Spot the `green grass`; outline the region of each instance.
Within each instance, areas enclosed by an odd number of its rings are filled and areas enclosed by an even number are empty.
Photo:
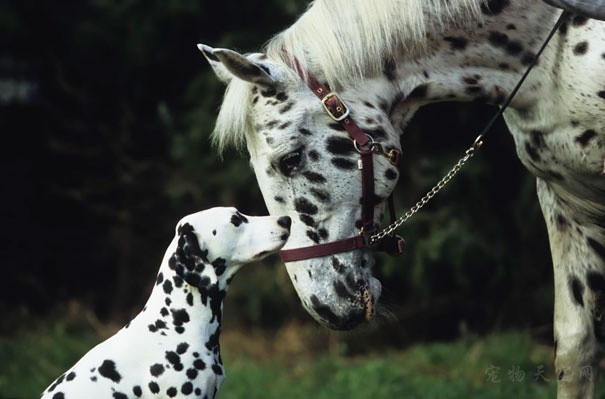
[[[307,353],[286,356],[273,352],[261,358],[233,344],[238,340],[230,339],[223,345],[223,358],[228,376],[221,391],[221,399],[285,399],[307,398],[320,399],[370,399],[404,398],[409,399],[485,398],[489,399],[508,398],[529,399],[552,398],[556,396],[556,386],[552,361],[552,349],[531,340],[528,335],[521,333],[507,333],[481,338],[469,338],[450,343],[433,343],[418,345],[405,350],[392,351],[352,357]],[[63,325],[58,325],[30,331],[11,338],[0,338],[0,398],[36,398],[43,389],[99,340],[93,333],[72,331]],[[512,381],[507,373],[514,367],[524,372],[523,380]],[[543,366],[544,376],[551,381],[534,381],[539,366]],[[490,381],[489,369],[493,366],[499,368],[496,378],[499,382]],[[605,385],[600,383],[600,392],[605,392]],[[261,345],[272,345],[270,338]]]

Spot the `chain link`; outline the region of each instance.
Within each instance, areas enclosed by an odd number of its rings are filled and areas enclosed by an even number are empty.
[[[388,236],[393,235],[396,230],[400,227],[430,201],[437,193],[443,189],[467,162],[483,144],[483,135],[479,135],[475,140],[472,146],[466,150],[465,154],[442,179],[411,208],[401,217],[386,228],[375,234],[370,237],[369,242],[370,245],[374,245],[381,240]]]

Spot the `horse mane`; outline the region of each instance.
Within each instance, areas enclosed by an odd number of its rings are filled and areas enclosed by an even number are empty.
[[[481,7],[485,0],[314,0],[297,22],[268,41],[263,50],[272,59],[282,60],[291,65],[292,58],[296,58],[303,70],[316,70],[329,86],[337,90],[342,87],[381,73],[384,67],[384,62],[403,48],[412,53],[424,47],[428,32],[435,32],[453,24],[460,26],[480,19]],[[234,78],[226,92],[213,136],[213,141],[221,152],[229,143],[241,148],[246,140],[245,133],[249,128],[244,104],[248,104],[251,85]]]

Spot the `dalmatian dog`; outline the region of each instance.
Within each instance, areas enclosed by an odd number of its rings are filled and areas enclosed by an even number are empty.
[[[176,233],[165,254],[150,297],[144,309],[131,321],[113,336],[93,348],[71,368],[53,382],[42,394],[42,399],[81,399],[188,398],[216,398],[225,375],[220,355],[219,338],[224,297],[235,272],[244,264],[260,260],[282,248],[289,237],[291,221],[289,217],[252,217],[243,215],[234,208],[212,208],[185,217],[177,224]]]

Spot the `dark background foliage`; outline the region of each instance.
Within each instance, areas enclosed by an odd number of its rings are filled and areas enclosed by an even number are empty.
[[[257,50],[273,34],[290,25],[307,6],[306,0],[251,0],[232,2],[177,0],[0,1],[0,112],[2,191],[0,254],[5,275],[0,280],[0,331],[13,334],[23,322],[23,314],[43,316],[61,304],[76,300],[103,320],[124,321],[143,305],[176,221],[185,214],[216,205],[235,205],[247,214],[267,213],[245,154],[230,152],[221,160],[208,141],[224,90],[195,46],[198,42],[245,51]],[[451,184],[403,230],[409,246],[405,256],[395,259],[380,257],[375,272],[385,285],[383,301],[389,315],[385,330],[392,330],[391,343],[454,337],[467,330],[483,332],[519,326],[549,331],[552,307],[552,273],[545,230],[535,194],[534,182],[515,157],[512,139],[501,122],[491,133],[484,148]],[[459,158],[495,109],[475,104],[437,104],[421,110],[403,137],[404,161],[396,198],[400,212],[415,203]],[[276,326],[292,318],[309,323],[281,266],[275,259],[242,271],[230,293],[227,315],[239,325]]]

